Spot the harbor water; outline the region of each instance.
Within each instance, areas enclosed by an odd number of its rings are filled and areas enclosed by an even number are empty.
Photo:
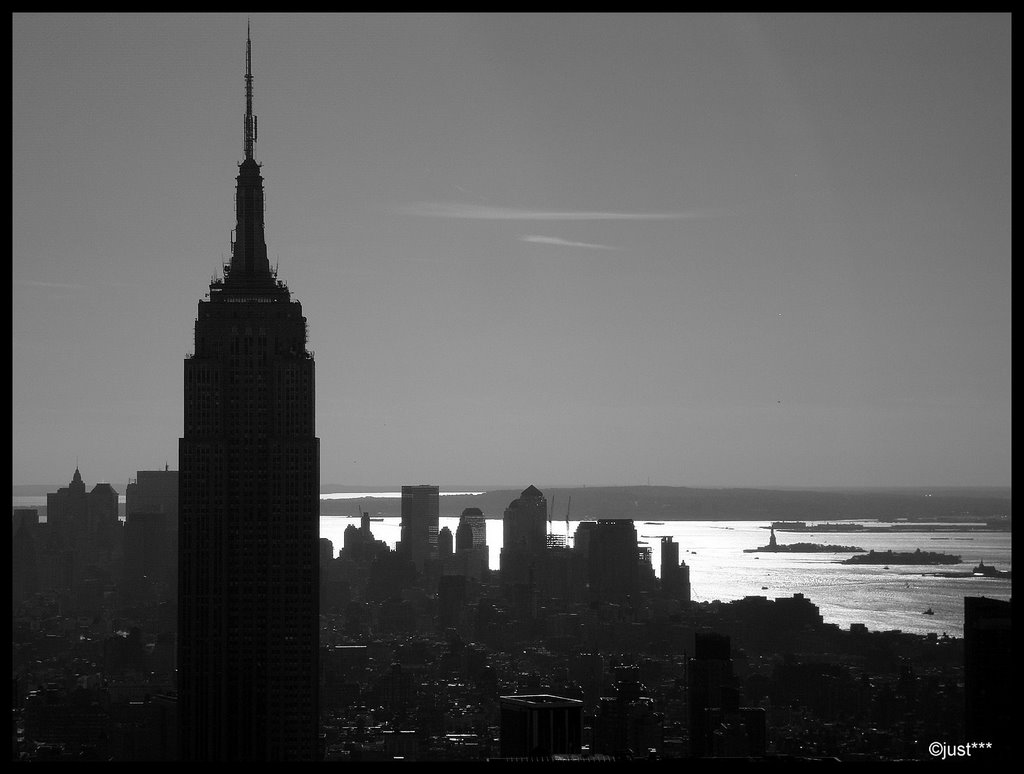
[[[963,601],[968,595],[1010,600],[1011,580],[1007,577],[944,578],[932,574],[938,572],[969,572],[981,561],[1002,570],[1011,570],[1011,532],[937,531],[870,532],[864,531],[811,533],[777,531],[777,543],[813,542],[829,545],[856,546],[866,550],[923,551],[960,555],[961,565],[842,565],[851,553],[744,553],[769,542],[769,522],[743,521],[636,521],[638,543],[650,547],[655,575],[660,575],[660,537],[671,536],[679,546],[680,559],[690,568],[691,598],[698,602],[718,600],[725,602],[756,595],[774,599],[800,593],[817,605],[825,621],[845,629],[857,622],[874,631],[898,630],[909,633],[963,636]],[[354,516],[321,515],[321,537],[332,540],[335,555],[343,547],[345,527],[360,524]],[[370,522],[373,535],[393,548],[400,537],[400,518],[386,517]],[[498,569],[502,537],[502,519],[486,519],[490,569]],[[569,546],[578,523],[553,522],[550,532],[568,537]],[[456,532],[458,518],[441,516],[438,526]],[[855,522],[869,526],[885,526],[867,520]]]
[[[1000,570],[1011,570],[1011,533],[990,531],[931,531],[923,524],[920,531],[876,532],[855,530],[812,533],[777,531],[778,543],[808,542],[859,547],[866,550],[925,551],[960,555],[961,565],[842,565],[850,553],[745,553],[749,549],[765,545],[769,539],[768,521],[635,521],[639,545],[650,547],[654,574],[660,574],[660,537],[671,536],[679,546],[680,559],[690,568],[691,596],[696,602],[731,601],[754,595],[774,599],[800,593],[817,605],[825,621],[845,629],[857,622],[874,631],[900,630],[908,633],[963,636],[963,599],[971,595],[1007,600],[1012,596],[1010,577],[937,577],[937,572],[969,572],[981,561]],[[320,514],[320,536],[332,541],[335,556],[344,544],[344,530],[350,525],[360,526],[358,517]],[[383,516],[370,522],[373,534],[394,549],[400,537],[400,518]],[[502,534],[501,518],[486,519],[490,568],[499,569]],[[549,527],[553,534],[565,536],[569,546],[579,522],[555,521]],[[399,496],[398,492],[323,494],[324,499]],[[45,507],[45,497],[14,497],[14,507]],[[440,516],[439,525],[456,532],[458,517]],[[886,527],[870,520],[859,520],[865,527]]]

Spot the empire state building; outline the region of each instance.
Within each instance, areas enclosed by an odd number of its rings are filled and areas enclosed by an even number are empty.
[[[283,761],[318,759],[318,632],[319,442],[314,433],[314,359],[307,347],[307,324],[300,305],[269,265],[265,237],[262,166],[253,159],[258,126],[252,111],[251,39],[246,44],[244,155],[236,181],[236,224],[230,260],[198,306],[194,352],[184,361],[184,433],[179,442],[179,607],[178,680],[180,755],[188,761]]]

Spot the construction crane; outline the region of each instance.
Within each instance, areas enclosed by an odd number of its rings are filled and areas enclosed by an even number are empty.
[[[355,499],[355,503],[357,508],[357,517],[360,521],[360,527],[362,518],[364,515],[368,517],[370,522],[379,522],[384,521],[384,517],[371,517],[368,512],[362,510],[361,503],[361,499]]]

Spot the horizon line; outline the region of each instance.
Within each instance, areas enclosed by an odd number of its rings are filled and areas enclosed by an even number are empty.
[[[1012,490],[1012,484],[835,484],[813,485],[775,484],[691,484],[659,483],[655,482],[637,483],[559,483],[493,484],[473,486],[421,483],[415,484],[397,484],[371,485],[331,484],[321,485],[319,495],[346,494],[365,492],[400,492],[403,486],[431,485],[438,486],[443,495],[486,493],[492,491],[516,491],[533,485],[541,489],[585,489],[676,488],[721,490],[726,489],[809,491],[836,490],[933,490],[942,491],[972,489],[999,489]],[[54,491],[67,485],[66,483],[46,483],[24,484],[12,483],[12,489],[38,489],[49,488]],[[94,484],[114,484],[109,480],[96,480]]]

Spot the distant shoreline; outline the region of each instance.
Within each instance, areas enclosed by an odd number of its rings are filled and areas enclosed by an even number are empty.
[[[668,485],[546,485],[536,484],[542,491],[553,490],[565,491],[606,490],[674,490],[694,492],[766,492],[784,494],[804,493],[821,494],[882,495],[886,494],[903,495],[918,493],[945,496],[954,496],[1010,498],[1012,494],[1012,486],[984,486],[938,487],[917,486],[895,487],[888,486],[872,487],[842,487],[738,486],[727,487]],[[320,495],[336,493],[401,491],[402,484],[371,485],[323,484],[320,488]],[[12,484],[12,496],[41,496],[67,486],[65,482],[48,484]],[[444,491],[469,491],[485,493],[512,491],[519,491],[529,484],[519,485],[438,485]],[[125,477],[126,481],[135,475]]]
[[[617,519],[639,521],[729,521],[792,522],[879,521],[905,524],[924,523],[1001,522],[1000,529],[1010,529],[1012,522],[1012,490],[968,488],[952,490],[896,489],[860,490],[805,490],[740,488],[718,489],[640,485],[636,486],[543,488],[551,521]],[[373,516],[400,516],[401,487],[361,487],[323,485],[320,494],[320,512],[325,515],[352,516],[354,500],[363,500]],[[441,515],[459,515],[467,507],[479,508],[486,518],[499,518],[529,483],[517,488],[503,489],[441,486]],[[14,486],[14,497],[42,497],[62,487],[51,485]]]

